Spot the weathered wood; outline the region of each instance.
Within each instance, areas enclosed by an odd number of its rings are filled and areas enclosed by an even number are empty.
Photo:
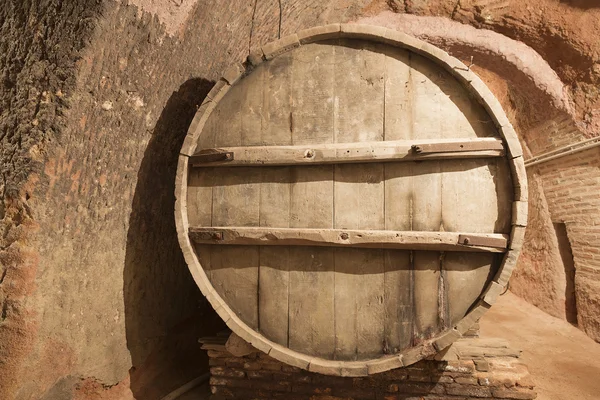
[[[479,159],[477,160],[453,160],[444,165],[441,196],[444,229],[454,231],[487,232],[498,232],[499,223],[506,217],[500,214],[501,210],[498,204],[505,193],[502,186],[503,180],[495,179],[496,167],[496,159]],[[446,327],[453,327],[464,317],[469,309],[478,298],[490,274],[494,258],[492,254],[445,253],[441,263],[444,292],[443,297],[444,305],[440,313]],[[451,96],[458,99],[457,103],[462,113],[445,113],[445,123],[451,125],[464,132],[469,132],[473,119],[485,120],[485,116],[480,116],[476,109],[469,110],[469,99],[464,98],[464,89],[452,85],[446,89]],[[468,245],[504,246],[503,242],[496,243],[494,239],[482,237],[478,238],[461,235],[458,242]],[[485,134],[486,130],[473,131],[477,135]],[[447,340],[435,344],[439,346],[446,346]],[[493,132],[493,127],[488,130]]]
[[[384,302],[385,312],[383,352],[395,354],[412,346],[415,313],[413,297],[414,283],[413,256],[412,251],[392,250],[384,250]],[[384,121],[384,140],[389,141],[402,140],[413,144],[412,97],[408,84],[411,72],[409,52],[396,48],[386,48],[384,51],[386,55],[384,63],[385,72],[384,85],[385,104]],[[408,231],[412,229],[411,223],[412,205],[412,169],[417,164],[411,163],[384,163],[384,193],[385,229],[401,231]]]
[[[433,70],[429,61],[411,53],[410,62],[410,76],[407,83],[411,96],[409,106],[411,111],[412,135],[411,139],[417,141],[434,138],[438,140],[450,136],[463,137],[464,133],[444,125],[445,117],[444,112],[451,113],[455,112],[455,105],[444,95],[439,85],[440,75]],[[414,252],[412,257],[414,286],[413,292],[414,306],[413,343],[421,343],[434,337],[444,329],[444,321],[440,313],[444,306],[444,288],[441,267],[441,254],[433,251]],[[416,231],[443,231],[443,222],[441,196],[441,178],[442,164],[438,160],[413,165],[410,173],[411,189],[410,229]],[[448,102],[448,108],[444,108],[444,102]],[[425,114],[430,116],[426,119],[422,119]],[[430,248],[429,250],[441,250],[441,249]]]
[[[486,237],[478,236],[471,237],[470,235],[461,234],[458,239],[459,243],[466,245],[473,246],[481,246],[492,247],[505,248],[507,243],[502,239]]]
[[[413,343],[421,343],[437,335],[443,328],[443,321],[440,317],[440,309],[443,305],[439,298],[443,295],[443,283],[441,280],[441,257],[440,253],[431,251],[420,251],[418,252],[413,252],[414,284],[413,296],[414,302]]]
[[[216,291],[231,308],[235,310],[241,320],[256,330],[258,326],[258,286],[259,248],[255,246],[231,246],[233,247],[211,249],[211,262],[210,279]],[[256,170],[241,171],[237,169],[221,170],[218,174],[213,174],[212,225],[225,225],[259,226],[260,171]],[[215,146],[239,145],[242,140],[241,126],[243,97],[242,86],[234,85],[222,100],[211,116],[218,119],[227,130],[227,134],[215,134]]]
[[[335,318],[336,346],[334,358],[338,360],[355,360],[382,354],[385,311],[382,299],[384,280],[384,259],[382,250],[342,249],[335,250]],[[334,133],[336,145],[365,142],[366,146],[361,155],[375,154],[368,147],[378,147],[383,137],[384,83],[384,63],[385,55],[374,51],[370,44],[366,44],[364,48],[343,47],[336,51],[335,65],[355,64],[356,68],[344,74],[335,71],[335,82]],[[384,200],[383,163],[366,165],[358,164],[335,165],[334,173],[334,227],[346,229],[384,229]],[[342,149],[341,154],[350,155],[359,149]],[[350,80],[357,84],[350,86],[346,83]],[[360,114],[364,118],[355,118]]]
[[[288,326],[290,265],[289,249],[284,247],[269,247],[261,246],[259,252],[259,283],[258,287],[259,315],[259,331],[269,339],[284,346],[288,345],[289,330]],[[260,227],[289,227],[290,195],[289,182],[291,171],[288,167],[266,168],[261,170],[260,215]]]
[[[290,92],[291,76],[286,71],[286,67],[291,61],[293,55],[289,53],[268,63],[261,64],[253,74],[248,77],[249,81],[245,87],[245,98],[242,122],[242,144],[252,146],[266,143],[291,144],[289,129],[285,129],[292,106]],[[289,270],[290,266],[289,249],[279,248],[259,247],[258,300],[259,331],[270,340],[287,347],[289,334],[288,318],[289,308]],[[285,168],[265,168],[260,170],[259,225],[263,227],[289,227],[290,193],[289,184],[292,170]],[[271,93],[281,93],[283,96],[271,96]]]
[[[504,148],[501,140],[499,139],[488,138],[487,141],[484,137],[483,139],[473,139],[469,141],[441,141],[433,143],[422,143],[413,145],[412,148],[413,152],[420,155],[447,153],[463,153],[481,151],[496,151],[496,156],[502,156]]]
[[[369,230],[326,229],[286,228],[242,227],[217,227],[190,227],[189,232],[190,236],[196,243],[203,244],[235,245],[292,246],[308,246],[378,248],[449,251],[502,253],[506,251],[508,235],[502,234],[414,231]],[[458,241],[461,235],[477,238],[494,238],[494,247],[464,245]],[[498,247],[502,240],[504,247]]]
[[[486,283],[490,277],[490,270],[494,267],[495,259],[494,255],[488,254],[446,253],[443,265],[446,275],[448,303],[447,315],[449,319],[448,323],[454,327],[467,313],[480,296]]]
[[[492,301],[498,289],[485,291],[489,278],[506,279],[507,274],[494,275],[502,253],[506,252],[512,209],[513,193],[522,177],[515,174],[517,184],[510,183],[508,165],[496,123],[506,117],[488,115],[454,78],[432,62],[405,49],[388,47],[384,40],[374,45],[362,40],[345,38],[316,43],[304,34],[299,36],[302,46],[287,38],[268,51],[270,60],[256,64],[248,74],[239,76],[239,68],[228,71],[207,102],[217,105],[200,128],[194,131],[195,147],[186,138],[186,156],[196,147],[204,157],[217,157],[190,171],[189,179],[178,178],[179,212],[189,210],[178,222],[178,237],[196,271],[193,276],[219,315],[245,340],[282,361],[301,368],[319,368],[337,375],[361,375],[413,363],[451,342],[464,331],[463,316],[480,297]],[[388,30],[358,30],[363,40]],[[511,248],[519,248],[519,238],[512,231]],[[380,365],[378,357],[401,352],[387,361]],[[437,53],[429,53],[419,47],[417,52],[435,60]],[[193,156],[185,159],[186,168],[198,160]],[[327,28],[324,36],[336,34],[337,28]],[[190,238],[195,238],[195,251],[190,250]],[[233,152],[229,162],[221,152]],[[523,218],[513,219],[520,230]],[[515,264],[514,255],[505,262]],[[181,181],[189,191],[182,191]]]
[[[478,138],[469,140],[461,139],[452,139],[436,140],[432,139],[407,141],[403,140],[393,141],[387,141],[325,144],[304,146],[270,146],[230,147],[215,149],[204,149],[190,157],[190,163],[192,167],[210,166],[239,166],[331,164],[377,162],[410,161],[442,159],[499,157],[504,155],[502,141],[494,138]],[[364,135],[357,133],[358,138]]]
[[[411,259],[411,253],[407,251],[385,250],[384,255],[384,284],[383,299],[385,318],[383,329],[384,331],[383,352],[393,354],[408,348],[411,344],[413,327],[413,275]]]
[[[290,261],[289,300],[289,348],[307,354],[331,358],[335,347],[334,306],[334,262],[333,249],[309,247],[290,248]],[[294,60],[290,68],[293,79],[291,90],[293,105],[288,121],[292,144],[302,145],[333,142],[333,95],[335,66],[334,61],[336,47],[331,46],[312,45],[301,47],[294,52]],[[333,166],[309,166],[293,169],[293,180],[290,186],[291,197],[289,226],[295,228],[333,228]]]

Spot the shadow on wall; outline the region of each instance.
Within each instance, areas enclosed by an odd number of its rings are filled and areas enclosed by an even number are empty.
[[[179,247],[174,220],[174,184],[178,157],[185,135],[197,109],[214,83],[203,79],[192,79],[185,82],[169,99],[157,123],[144,155],[138,174],[129,225],[124,272],[124,300],[127,343],[133,365],[130,371],[131,389],[136,399],[148,400],[157,399],[208,370],[206,355],[201,351],[197,342],[198,337],[214,333],[224,325],[201,294],[190,274]]]

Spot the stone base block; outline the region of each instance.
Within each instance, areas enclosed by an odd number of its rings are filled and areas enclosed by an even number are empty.
[[[432,359],[422,361],[410,366],[360,378],[349,378],[329,376],[310,372],[284,364],[259,351],[255,351],[243,356],[235,356],[228,351],[226,346],[227,336],[201,339],[203,349],[208,350],[211,376],[210,381],[212,395],[210,400],[233,399],[347,400],[427,400],[522,399],[536,399],[536,393],[526,365],[519,359],[520,351],[510,348],[503,339],[463,338]]]

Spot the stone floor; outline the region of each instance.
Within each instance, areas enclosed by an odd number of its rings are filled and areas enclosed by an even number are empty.
[[[511,346],[523,350],[522,360],[526,363],[535,382],[539,400],[600,400],[600,345],[588,337],[581,331],[566,322],[550,316],[511,293],[506,293],[499,300],[481,320],[481,337],[504,337]]]
[[[600,345],[592,340],[579,330],[566,322],[550,316],[511,293],[501,297],[481,321],[481,336],[505,338],[511,346],[523,350],[522,359],[526,363],[535,382],[539,400],[600,400]],[[178,400],[201,400],[208,399],[209,391],[207,384],[178,398]]]

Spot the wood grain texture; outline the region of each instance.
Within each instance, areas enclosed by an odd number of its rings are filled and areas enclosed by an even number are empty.
[[[231,245],[295,246],[312,246],[356,248],[399,249],[475,252],[503,253],[507,251],[508,241],[508,235],[454,232],[372,230],[334,229],[279,228],[217,226],[215,227],[190,227],[189,236],[198,244],[212,244],[224,246]],[[463,235],[472,239],[473,244],[464,244],[461,240]],[[487,247],[476,243],[484,243],[487,241],[491,242]]]
[[[405,50],[357,40],[342,39],[304,45],[262,63],[232,86],[210,116],[198,141],[198,150],[217,149],[234,152],[234,161],[211,163],[191,171],[188,198],[192,238],[197,242],[196,251],[211,255],[200,258],[216,292],[248,326],[274,342],[307,355],[339,360],[365,360],[423,345],[458,321],[480,294],[496,262],[492,252],[503,252],[507,249],[458,244],[460,233],[491,235],[503,239],[509,230],[513,185],[502,177],[508,171],[495,127],[481,106],[477,105],[455,79],[428,60]],[[428,144],[457,142],[491,145],[481,150],[456,152]],[[222,240],[211,239],[211,233],[223,234]],[[420,145],[421,153],[410,150],[413,144]]]
[[[306,247],[290,249],[290,261],[294,266],[290,272],[289,319],[289,347],[300,352],[331,358],[334,353],[335,342],[334,319],[334,258],[333,249]],[[304,46],[294,52],[294,60],[290,70],[294,78],[291,89],[293,104],[292,112],[289,118],[292,144],[304,145],[314,143],[333,143],[333,120],[334,60],[336,47],[317,45]],[[328,166],[294,167],[292,182],[290,186],[291,199],[289,227],[324,228],[333,228],[333,166]]]
[[[245,98],[244,117],[242,121],[242,146],[258,146],[266,144],[276,144],[287,145],[292,144],[288,121],[292,105],[290,95],[291,75],[285,72],[293,57],[293,53],[287,53],[269,63],[264,63],[248,76],[249,80],[245,86]],[[269,339],[284,346],[288,346],[289,326],[289,271],[290,267],[289,250],[284,248],[276,249],[260,246],[259,251],[258,294],[258,305],[259,331]],[[259,227],[289,227],[290,197],[289,184],[292,170],[285,168],[266,168],[256,171],[260,175],[259,218]],[[281,95],[272,96],[273,92]]]
[[[340,360],[354,360],[382,354],[385,312],[383,300],[384,270],[383,250],[335,249],[335,325],[336,345],[334,357]],[[365,43],[359,46],[351,45],[339,48],[335,60],[337,66],[356,65],[351,69],[336,68],[335,75],[334,137],[336,143],[376,142],[383,140],[384,92],[384,63],[385,55],[375,51],[373,45]],[[371,164],[335,165],[334,207],[335,211],[334,228],[373,230],[384,228],[384,187],[383,164]],[[348,85],[349,80],[356,84]]]
[[[198,153],[190,158],[190,163],[193,167],[212,166],[265,166],[359,163],[372,163],[445,159],[460,159],[498,157],[505,155],[501,140],[493,138],[455,139],[427,139],[416,141],[380,141],[326,144],[313,144],[306,146],[262,146],[228,147],[207,150],[212,153],[232,153],[233,157],[228,159],[205,160],[204,154]],[[363,136],[360,132],[350,135],[358,137]]]
[[[385,313],[383,353],[396,353],[412,346],[415,324],[413,251],[384,250],[384,299]],[[389,47],[384,50],[385,57],[384,64],[385,73],[384,84],[385,109],[384,114],[384,137],[385,141],[405,140],[413,142],[412,95],[409,81],[411,72],[410,65],[410,53],[402,49]],[[412,173],[414,163],[389,163],[384,165],[384,195],[385,229],[408,231],[412,230],[412,204],[413,200]]]

